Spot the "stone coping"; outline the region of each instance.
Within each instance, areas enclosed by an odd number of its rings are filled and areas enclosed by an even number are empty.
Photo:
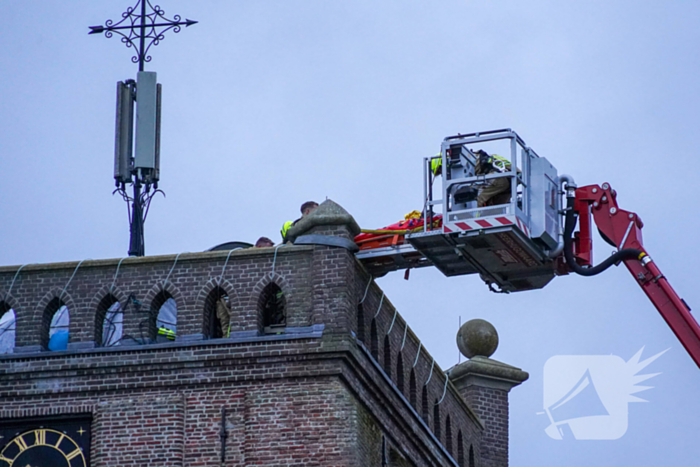
[[[452,381],[459,387],[466,385],[477,384],[498,389],[503,389],[508,391],[513,387],[518,385],[529,378],[529,374],[521,369],[487,357],[481,356],[476,356],[448,370]]]
[[[231,253],[229,258],[242,258],[274,255],[277,248],[277,255],[286,255],[313,251],[313,246],[287,244],[279,247],[253,248],[249,248],[225,251],[197,252],[193,253],[185,252],[179,254],[103,259],[87,259],[82,262],[79,269],[95,267],[117,266],[122,259],[121,266],[130,266],[166,262],[173,263],[177,257],[178,262],[188,261],[225,259]],[[75,269],[81,261],[73,261],[69,262],[47,263],[33,263],[24,265],[21,272],[67,269]],[[12,265],[10,266],[0,266],[0,273],[15,273],[23,265]]]
[[[48,351],[44,350],[33,352],[32,350],[0,355],[0,361],[7,360],[70,357],[85,355],[103,354],[140,351],[172,349],[181,349],[193,347],[248,343],[269,342],[288,340],[322,338],[325,324],[317,324],[306,327],[285,328],[285,332],[277,334],[259,334],[254,331],[242,331],[231,337],[207,339],[195,336],[185,336],[172,342],[122,345],[117,346],[70,349],[63,351]]]

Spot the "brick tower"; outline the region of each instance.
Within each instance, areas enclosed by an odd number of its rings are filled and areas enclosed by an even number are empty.
[[[10,312],[15,321],[14,347],[0,356],[0,467],[49,460],[59,466],[384,466],[507,466],[507,393],[484,379],[471,378],[466,388],[453,384],[355,257],[352,240],[359,230],[353,218],[338,205],[328,200],[290,232],[295,243],[277,247],[52,264],[0,267],[0,318]],[[474,388],[480,385],[497,395],[485,406]],[[58,349],[52,344],[60,332],[68,342]],[[492,435],[494,422],[505,436]],[[56,323],[59,312],[65,324]]]

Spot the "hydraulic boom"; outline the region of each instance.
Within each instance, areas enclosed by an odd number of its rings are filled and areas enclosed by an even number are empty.
[[[643,223],[637,214],[620,209],[617,204],[616,192],[605,182],[602,186],[591,185],[578,188],[567,184],[567,205],[565,232],[565,247],[564,251],[566,262],[570,269],[579,274],[589,276],[600,273],[612,265],[622,261],[672,330],[696,364],[700,368],[700,326],[694,318],[684,300],[679,297],[666,278],[650,257],[643,245],[641,231]],[[605,241],[617,248],[618,252],[597,266],[591,265],[592,239],[591,215]],[[577,217],[579,221],[579,231],[572,237]]]

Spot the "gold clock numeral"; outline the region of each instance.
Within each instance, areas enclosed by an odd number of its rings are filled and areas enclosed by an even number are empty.
[[[78,448],[75,449],[75,450],[70,453],[65,455],[67,460],[69,461],[81,454],[81,450]]]
[[[28,446],[22,435],[21,435],[14,439],[14,441],[18,446],[20,450],[20,452],[22,452],[28,448]]]
[[[35,431],[36,440],[35,445],[45,445],[46,443],[46,430],[44,429],[40,429]]]
[[[57,449],[59,447],[62,441],[65,437],[65,434],[61,434],[58,440],[54,445]]]
[[[56,430],[50,429],[38,428],[19,435],[15,437],[2,449],[0,449],[0,464],[19,467],[16,462],[24,452],[38,446],[47,446],[54,448],[60,452],[68,463],[77,462],[80,466],[85,466],[85,458],[84,454],[76,442],[69,436]],[[50,439],[53,439],[54,433],[59,436],[56,442],[51,441],[47,443],[47,434],[50,434]],[[13,458],[9,458],[4,454],[8,454],[8,447],[10,447],[9,452],[13,453]],[[31,434],[34,438],[26,438]],[[28,440],[32,440],[32,444],[28,444]],[[19,452],[13,447],[15,444]],[[78,461],[74,461],[77,457]]]

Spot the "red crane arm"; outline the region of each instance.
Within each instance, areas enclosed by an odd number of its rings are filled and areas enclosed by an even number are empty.
[[[700,326],[690,312],[690,308],[678,295],[660,270],[648,255],[643,245],[641,231],[643,224],[637,214],[619,209],[616,199],[616,192],[606,182],[602,186],[590,185],[576,189],[574,208],[579,217],[579,229],[573,243],[576,264],[591,266],[591,214],[602,236],[607,242],[615,245],[619,250],[628,249],[637,249],[640,254],[635,258],[623,259],[625,265],[695,362],[700,368]]]

